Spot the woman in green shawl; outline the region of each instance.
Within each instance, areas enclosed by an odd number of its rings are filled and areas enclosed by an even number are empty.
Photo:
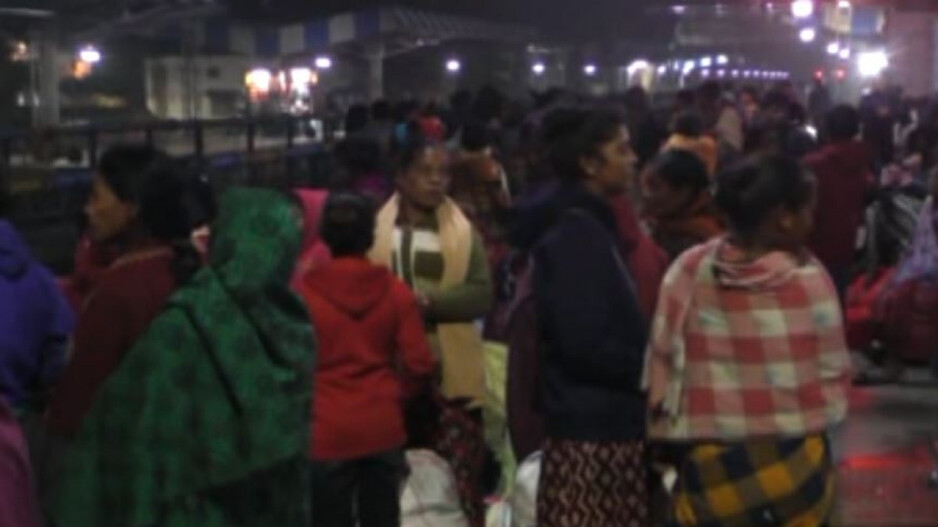
[[[101,391],[71,451],[51,516],[57,524],[70,527],[309,527],[308,442],[314,336],[305,307],[287,286],[302,238],[300,212],[287,197],[273,191],[233,189],[223,197],[211,244],[210,264],[172,297],[166,308],[131,351]]]

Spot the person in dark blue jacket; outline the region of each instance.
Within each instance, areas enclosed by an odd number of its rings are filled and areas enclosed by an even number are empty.
[[[19,417],[23,418],[28,413],[41,411],[47,393],[61,373],[65,363],[68,339],[74,324],[73,314],[62,292],[51,273],[36,261],[12,224],[4,219],[3,198],[0,194],[0,395]]]
[[[628,131],[615,113],[593,110],[559,109],[544,122],[544,140],[550,164],[561,181],[539,209],[541,218],[526,220],[543,228],[534,250],[534,294],[542,349],[540,370],[541,398],[547,432],[538,499],[538,525],[545,527],[637,527],[647,525],[649,516],[644,444],[646,410],[641,385],[647,331],[632,277],[620,256],[614,213],[608,204],[608,196],[622,192],[633,176],[636,157],[630,146]]]

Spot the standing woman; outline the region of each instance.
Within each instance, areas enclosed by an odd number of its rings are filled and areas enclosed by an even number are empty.
[[[485,453],[482,419],[484,391],[483,341],[476,322],[487,314],[492,304],[493,291],[487,258],[483,243],[462,211],[446,195],[449,178],[446,153],[440,144],[425,138],[411,125],[406,138],[398,147],[396,173],[397,191],[380,211],[377,220],[375,242],[370,254],[372,260],[393,270],[414,292],[423,313],[429,340],[441,363],[441,390],[455,418],[447,420],[440,449],[451,465],[456,476],[463,506],[472,525],[480,525],[484,518],[481,484]]]
[[[628,186],[637,159],[630,147],[628,132],[618,116],[608,111],[556,110],[545,122],[546,133],[556,138],[549,148],[550,163],[562,181],[548,199],[542,233],[534,251],[534,291],[540,340],[543,344],[540,367],[541,401],[545,417],[546,433],[537,509],[539,527],[646,527],[649,517],[645,461],[645,399],[640,386],[647,332],[634,282],[619,252],[616,216],[608,204],[610,197],[620,194]]]
[[[714,205],[711,193],[711,180],[706,168],[696,154],[680,149],[671,149],[659,155],[645,169],[642,176],[642,191],[644,203],[644,212],[651,228],[653,238],[658,245],[665,250],[672,261],[689,248],[709,240],[723,232],[722,222]]]
[[[301,210],[291,198],[271,190],[232,189],[222,197],[219,215],[213,227],[209,264],[176,292],[100,390],[71,449],[52,507],[52,518],[58,525],[109,527],[309,527],[309,423],[314,339],[306,308],[289,286],[301,240]]]
[[[719,176],[716,201],[729,222],[729,235],[687,251],[675,262],[665,279],[648,351],[650,423],[649,438],[674,445],[680,470],[673,508],[673,524],[681,526],[784,526],[823,525],[829,520],[834,498],[834,469],[827,432],[846,418],[849,362],[837,293],[830,277],[805,246],[813,221],[816,183],[796,161],[777,156],[751,159]]]
[[[191,227],[185,205],[185,185],[167,156],[148,146],[115,146],[103,154],[93,181],[92,191],[85,209],[93,241],[107,246],[117,258],[98,278],[95,287],[86,299],[78,315],[78,323],[74,339],[74,354],[53,397],[49,414],[49,430],[59,436],[72,436],[77,432],[100,387],[120,364],[124,355],[162,309],[170,295],[199,266],[199,258],[189,240]]]

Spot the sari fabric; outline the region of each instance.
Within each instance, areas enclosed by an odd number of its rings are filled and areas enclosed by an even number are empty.
[[[107,527],[258,526],[305,527],[309,522],[307,460],[314,337],[305,308],[288,286],[302,236],[300,216],[289,200],[274,191],[235,189],[225,195],[213,235],[210,265],[177,292],[102,389],[74,444],[53,510],[54,520],[62,525]]]

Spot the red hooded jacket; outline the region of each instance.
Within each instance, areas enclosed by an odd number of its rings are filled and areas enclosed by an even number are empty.
[[[402,404],[408,396],[417,393],[423,382],[429,380],[435,369],[435,361],[425,334],[423,320],[415,299],[407,286],[383,267],[375,266],[363,258],[339,258],[315,269],[305,276],[299,290],[307,302],[320,344],[314,384],[315,390],[312,417],[312,457],[317,460],[353,459],[402,447],[406,441]]]

